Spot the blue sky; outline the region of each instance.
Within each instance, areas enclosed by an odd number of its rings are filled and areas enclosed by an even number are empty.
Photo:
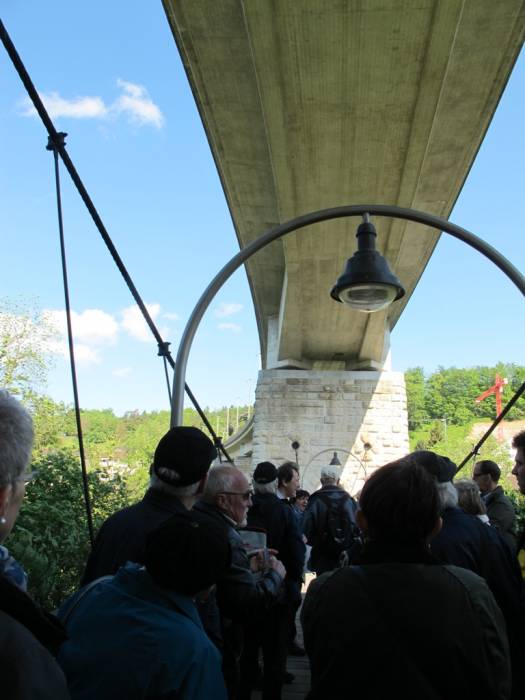
[[[209,280],[239,248],[208,145],[160,2],[39,2],[3,0],[1,17],[40,93],[44,95],[56,127],[68,133],[68,151],[145,302],[149,304],[156,323],[174,351],[191,310]],[[113,407],[117,413],[169,407],[162,365],[155,345],[141,325],[132,299],[67,174],[62,170],[62,192],[72,307],[75,315],[80,400],[84,407]],[[420,365],[430,372],[439,365],[469,366],[504,361],[524,363],[525,328],[521,295],[496,267],[465,245],[444,235],[391,338],[394,370]],[[0,51],[0,228],[3,241],[0,297],[38,306],[61,326],[64,306],[59,253],[52,155],[44,149],[48,138],[39,119],[30,113],[22,85],[3,47]],[[518,214],[525,188],[524,88],[525,58],[518,63],[451,219],[493,244],[520,269],[524,270],[523,218]],[[239,270],[223,289],[203,321],[191,353],[187,380],[202,405],[218,406],[252,400],[260,358],[253,308],[244,272]],[[63,339],[58,336],[47,390],[55,399],[72,402],[67,360],[63,356]]]

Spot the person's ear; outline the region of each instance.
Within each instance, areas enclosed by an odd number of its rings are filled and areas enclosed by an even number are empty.
[[[6,486],[0,487],[0,517],[4,517],[6,512],[9,505],[12,494],[13,486],[10,484]]]
[[[359,509],[356,513],[356,521],[359,528],[365,535],[368,534],[368,523],[366,517],[363,512],[363,511]]]
[[[196,495],[201,495],[204,491],[207,481],[208,477],[207,473],[198,483],[197,492],[196,490]]]

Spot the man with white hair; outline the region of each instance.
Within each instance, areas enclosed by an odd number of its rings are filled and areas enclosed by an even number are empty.
[[[307,539],[307,543],[312,547],[309,568],[318,575],[336,568],[339,564],[342,553],[350,547],[357,531],[355,516],[357,508],[355,501],[339,484],[339,471],[337,467],[332,465],[322,467],[320,476],[321,488],[311,495],[303,519],[303,531]]]
[[[263,617],[265,613],[278,599],[286,572],[284,565],[271,554],[263,564],[257,580],[252,570],[249,558],[237,528],[246,526],[248,509],[252,504],[252,492],[248,480],[244,474],[231,463],[224,464],[211,468],[202,499],[195,504],[194,510],[206,516],[215,527],[225,531],[232,550],[232,561],[230,567],[217,579],[216,600],[220,616],[223,638],[223,671],[230,698],[237,698],[239,683],[239,662],[242,649],[242,625],[248,622]]]

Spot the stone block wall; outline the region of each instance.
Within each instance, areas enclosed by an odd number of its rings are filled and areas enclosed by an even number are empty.
[[[268,460],[278,464],[285,460],[295,460],[295,455],[290,443],[294,441],[301,443],[298,454],[303,486],[310,491],[318,487],[320,468],[329,463],[335,450],[342,465],[342,481],[347,489],[355,493],[361,488],[364,478],[378,467],[409,452],[405,383],[403,373],[388,371],[311,371],[274,369],[260,371],[256,392],[252,449],[252,470],[259,461]]]

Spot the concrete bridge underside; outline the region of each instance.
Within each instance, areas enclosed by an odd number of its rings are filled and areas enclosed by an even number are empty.
[[[525,10],[523,0],[216,0],[164,0],[165,9],[192,87],[228,201],[240,246],[247,244],[265,230],[292,217],[321,208],[362,202],[394,204],[448,217],[492,117],[523,40]],[[407,296],[388,311],[366,316],[340,307],[327,294],[355,246],[356,220],[332,222],[287,237],[254,256],[246,265],[259,329],[263,368],[380,369],[389,346],[389,334],[415,287],[436,244],[438,235],[417,225],[378,219],[379,246],[407,290]]]
[[[304,213],[340,205],[374,203],[414,208],[448,218],[478,150],[523,42],[525,13],[524,0],[224,0],[163,0],[215,159],[241,248],[271,227]],[[355,493],[371,470],[409,450],[404,375],[388,370],[389,335],[424,270],[440,234],[420,226],[386,219],[377,220],[378,245],[408,292],[387,311],[368,315],[354,312],[331,300],[328,292],[355,248],[356,219],[320,224],[277,241],[247,261],[247,269],[259,330],[263,370],[259,374],[253,423],[229,442],[237,464],[248,471],[259,461],[293,459],[292,441],[300,442],[299,459],[304,487],[316,488],[321,467],[336,449],[344,460],[343,483]]]

